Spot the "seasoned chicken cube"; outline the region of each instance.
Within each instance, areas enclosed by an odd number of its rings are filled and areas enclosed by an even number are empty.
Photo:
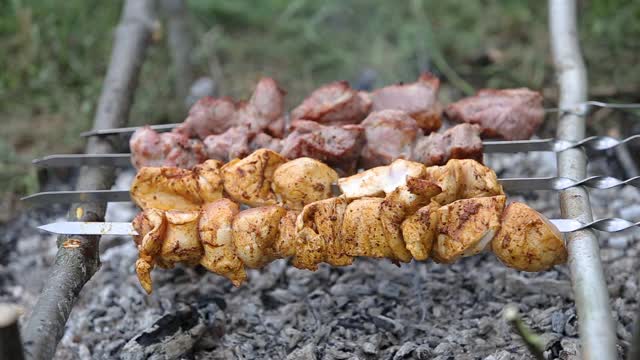
[[[280,219],[279,226],[279,235],[274,247],[276,253],[279,258],[285,258],[294,256],[296,254],[298,243],[296,229],[296,222],[298,215],[298,211],[287,211],[285,215]]]
[[[403,221],[401,226],[402,236],[407,248],[414,259],[421,261],[428,259],[433,247],[436,236],[436,232],[438,221],[438,211],[439,205],[433,201],[432,203],[419,209],[413,214],[408,217]]]
[[[500,228],[500,217],[504,208],[506,197],[500,194],[499,196],[475,198],[458,200],[437,210],[439,222],[437,228],[438,235],[434,245],[432,255],[435,261],[443,263],[451,263],[461,257],[478,254],[486,248]]]
[[[393,191],[397,188],[407,184],[408,178],[415,177],[424,177],[427,171],[425,166],[420,163],[399,159],[389,165],[373,168],[351,176],[339,179],[338,184],[344,196],[348,198],[374,197],[383,196]]]
[[[183,262],[189,265],[194,265],[198,263],[203,254],[203,248],[200,239],[198,226],[200,214],[199,211],[173,211],[165,211],[167,223],[166,231],[160,252],[160,257],[158,260],[158,264],[163,267],[173,267],[174,263]]]
[[[421,207],[429,203],[432,197],[440,192],[440,188],[436,184],[431,184],[431,190],[425,190],[419,195],[409,191],[408,186],[402,186],[387,195],[383,202],[381,203],[380,216],[383,226],[384,233],[396,259],[402,262],[409,262],[412,258],[411,254],[407,248],[403,239],[401,227],[403,221],[411,214]],[[428,184],[423,184],[424,189],[428,187]]]
[[[225,277],[232,281],[236,287],[246,280],[246,273],[242,262],[236,254],[232,234],[232,220],[239,211],[239,206],[229,199],[223,198],[204,205],[202,209],[198,227],[199,227],[200,236],[204,250],[204,254],[199,263],[210,271]]]
[[[341,240],[345,254],[355,257],[371,257],[396,259],[395,255],[389,244],[385,234],[380,214],[380,207],[384,199],[380,198],[362,198],[353,201],[347,206],[340,234]]]
[[[295,267],[316,271],[318,263],[325,262],[335,266],[344,266],[352,263],[352,258],[344,254],[343,248],[340,237],[340,230],[343,226],[343,217],[348,203],[342,196],[314,202],[305,206],[296,220],[296,235],[298,242],[296,252],[292,262]]]
[[[523,271],[533,272],[546,270],[557,264],[564,264],[567,260],[568,254],[561,234],[556,227],[541,214],[523,203],[515,202],[507,206],[502,216],[502,227],[492,242],[492,249],[501,262],[510,267]]]
[[[329,198],[332,196],[332,184],[336,183],[338,179],[338,174],[331,168],[325,164],[317,160],[305,157],[292,160],[280,166],[275,170],[273,178],[273,189],[278,197],[281,197],[284,205],[290,209],[300,210],[306,205],[312,202]]]
[[[274,173],[278,167],[286,162],[286,159],[277,153],[266,149],[261,149],[254,152],[245,158],[238,160],[231,161],[222,167],[222,172],[224,184],[224,189],[233,200],[251,206],[258,206],[273,205],[277,203],[276,195],[272,189],[272,185]]]
[[[485,166],[474,160],[468,159],[452,159],[447,162],[446,168],[455,167],[458,174],[459,183],[458,192],[458,197],[463,198],[484,197],[504,194],[502,187],[499,183],[497,176],[493,170]]]
[[[436,184],[442,189],[441,193],[434,197],[434,201],[441,205],[445,205],[453,202],[459,199],[459,188],[462,183],[461,175],[454,166],[431,166],[426,168],[427,175],[425,179]]]
[[[287,213],[286,209],[280,206],[263,206],[265,207],[252,208],[239,212],[235,217],[232,224],[232,236],[237,255],[247,267],[254,268],[258,268],[262,267],[276,258],[275,254],[274,247],[279,235],[279,225],[281,218]]]
[[[150,274],[154,267],[156,262],[156,258],[162,246],[164,240],[167,224],[164,211],[156,209],[146,209],[138,214],[132,223],[134,229],[137,231],[138,235],[133,237],[139,252],[138,260],[135,265],[136,272],[141,285],[149,295],[152,291],[152,282]]]
[[[222,197],[222,181],[220,173],[221,163],[215,160],[209,160],[197,166],[192,170],[183,169],[172,167],[143,167],[137,174],[131,187],[131,197],[135,203],[143,209],[154,208],[164,210],[196,210],[206,201],[212,201]]]

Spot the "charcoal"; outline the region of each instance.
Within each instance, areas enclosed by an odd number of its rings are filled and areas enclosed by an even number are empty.
[[[308,343],[300,348],[290,353],[286,358],[288,360],[313,360],[317,359],[316,352],[316,345],[313,343]]]
[[[413,342],[410,341],[405,343],[398,349],[393,358],[395,360],[403,359],[407,357],[416,349],[417,345]]]

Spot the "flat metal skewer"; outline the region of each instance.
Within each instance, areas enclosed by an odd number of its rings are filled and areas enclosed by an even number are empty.
[[[57,234],[101,235],[126,235],[131,236],[138,235],[131,222],[72,222],[66,221],[62,222],[51,223],[37,227],[45,231]],[[640,226],[640,222],[635,223],[619,218],[604,218],[586,224],[574,219],[549,219],[551,223],[555,225],[560,232],[567,233],[587,229],[592,229],[605,232],[618,232]]]
[[[640,187],[640,177],[636,177],[625,180],[621,180],[613,177],[603,176],[594,176],[581,180],[573,180],[568,178],[558,177],[518,178],[498,179],[506,192],[513,192],[539,190],[546,190],[559,191],[578,186],[586,186],[595,189],[603,190],[626,185]],[[21,200],[28,206],[33,207],[44,206],[53,203],[71,203],[83,201],[110,202],[126,202],[131,201],[129,190],[80,190],[78,191],[57,191],[36,193],[22,198]],[[339,189],[335,195],[340,195]]]
[[[625,139],[619,140],[612,137],[604,136],[597,136],[586,138],[577,142],[558,140],[552,138],[546,139],[506,141],[483,141],[483,153],[512,153],[544,151],[560,152],[575,148],[582,147],[589,153],[594,153],[612,149],[623,144],[640,139],[640,135],[634,135]],[[92,166],[131,167],[130,153],[121,153],[119,154],[75,154],[51,155],[38,159],[33,160],[33,164],[37,166],[46,168],[61,167],[75,167],[87,165]]]

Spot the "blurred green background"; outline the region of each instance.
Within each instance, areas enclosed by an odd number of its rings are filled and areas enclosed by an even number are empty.
[[[415,79],[420,71],[430,69],[443,79],[442,101],[446,102],[482,87],[527,87],[542,90],[551,105],[556,94],[548,43],[546,2],[439,0],[322,0],[237,0],[229,1],[189,0],[190,24],[195,40],[194,62],[198,76],[209,75],[217,81],[220,95],[248,97],[261,74],[276,78],[288,92],[288,105],[293,106],[315,87],[336,79],[356,80],[365,70],[376,72],[375,86]],[[35,172],[30,165],[31,158],[49,153],[83,151],[83,141],[77,134],[89,129],[110,55],[114,27],[118,21],[123,1],[51,0],[6,0],[0,2],[0,155],[0,183],[4,204],[17,196],[37,189]],[[580,33],[589,71],[591,98],[638,101],[640,91],[640,1],[608,0],[580,1]],[[130,121],[135,124],[183,121],[185,115],[182,100],[175,96],[173,72],[165,37],[161,29],[159,40],[148,50]]]

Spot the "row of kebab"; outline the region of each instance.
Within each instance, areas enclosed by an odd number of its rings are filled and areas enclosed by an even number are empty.
[[[284,91],[270,78],[261,79],[249,101],[239,102],[229,98],[202,98],[192,107],[186,120],[171,132],[158,133],[148,127],[137,130],[130,140],[133,163],[139,169],[131,188],[131,198],[143,210],[133,221],[139,255],[135,268],[141,284],[149,294],[152,290],[151,272],[156,266],[169,269],[177,263],[202,266],[240,286],[247,278],[246,268],[261,268],[275,259],[288,258],[296,268],[315,270],[321,262],[344,267],[359,257],[385,258],[397,264],[430,259],[447,264],[490,248],[503,264],[522,271],[541,271],[567,261],[567,252],[560,232],[545,217],[522,202],[506,203],[506,197],[495,173],[482,164],[482,135],[512,140],[529,138],[544,120],[541,94],[527,89],[486,90],[443,108],[437,100],[439,79],[425,73],[415,83],[394,85],[368,92],[353,90],[346,81],[336,82],[320,87],[287,115],[284,110]],[[461,123],[439,133],[444,118]]]

